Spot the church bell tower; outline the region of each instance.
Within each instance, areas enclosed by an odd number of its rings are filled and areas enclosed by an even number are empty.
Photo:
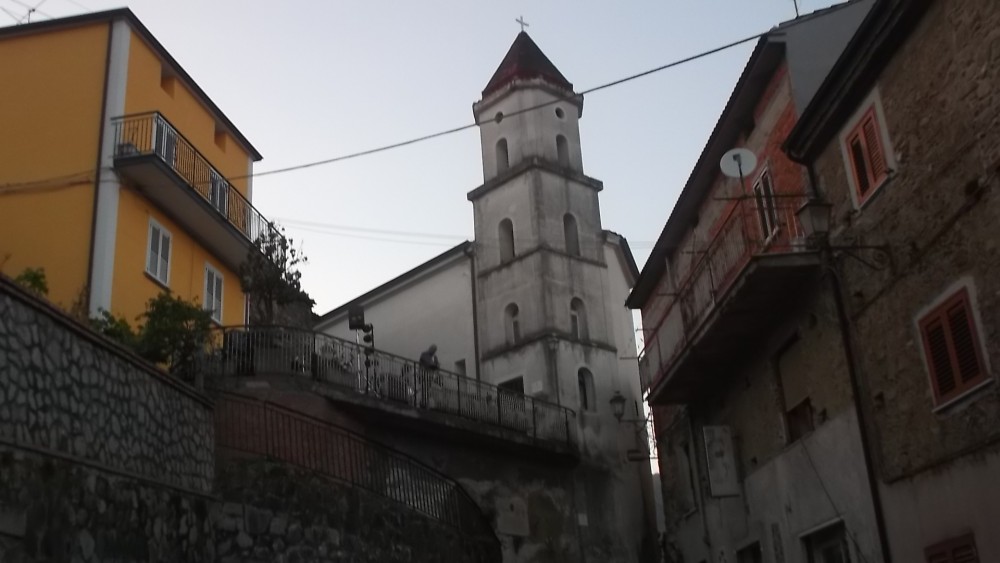
[[[579,127],[584,100],[523,30],[517,37],[472,109],[481,132],[484,183],[467,194],[474,207],[476,243],[475,263],[476,310],[482,380],[567,406],[582,415],[608,406],[596,404],[600,396],[606,404],[612,383],[602,384],[602,377],[617,371],[617,355],[607,316],[606,294],[607,270],[598,198],[602,183],[584,175]]]

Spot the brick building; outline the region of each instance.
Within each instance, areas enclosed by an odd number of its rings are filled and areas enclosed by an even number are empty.
[[[993,0],[888,0],[876,5],[792,132],[786,146],[791,157],[809,167],[819,197],[832,205],[830,236],[832,245],[886,245],[889,260],[875,268],[835,252],[849,316],[867,428],[876,465],[889,549],[893,561],[972,562],[1000,561],[1000,539],[995,532],[1000,521],[1000,399],[991,366],[998,363],[1000,240],[997,232],[1000,138],[996,124],[1000,107],[1000,6]],[[858,256],[871,262],[870,254],[860,251]]]
[[[809,247],[795,214],[808,194],[808,174],[781,151],[784,142],[873,2],[850,2],[782,24],[760,39],[638,280],[627,305],[642,310],[645,343],[640,366],[654,414],[667,525],[668,561],[811,561],[878,560],[880,547],[876,511],[871,501],[869,469],[839,327],[836,303],[828,290],[820,254]],[[756,164],[744,161],[743,179],[723,175],[719,163],[735,147],[753,152]]]

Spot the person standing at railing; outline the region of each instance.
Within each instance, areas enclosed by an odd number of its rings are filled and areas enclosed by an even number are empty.
[[[418,384],[420,389],[419,393],[420,399],[420,406],[425,407],[427,406],[430,385],[439,367],[439,361],[436,354],[437,348],[436,344],[431,344],[430,347],[421,354],[419,359],[420,367],[419,380]]]

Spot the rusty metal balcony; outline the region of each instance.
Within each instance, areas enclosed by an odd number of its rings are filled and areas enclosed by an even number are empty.
[[[805,197],[783,195],[767,198],[751,197],[735,200],[717,232],[707,245],[697,250],[693,264],[675,292],[668,296],[665,311],[656,326],[646,333],[644,349],[640,356],[640,373],[643,386],[651,404],[685,403],[694,400],[739,362],[747,358],[794,304],[796,289],[820,270],[818,253],[806,250],[803,234],[794,213]]]
[[[115,140],[114,165],[117,171],[197,240],[211,251],[228,266],[235,269],[244,260],[251,245],[272,235],[281,237],[274,226],[158,112],[117,117],[113,120]]]
[[[198,368],[215,386],[229,387],[241,382],[243,387],[282,385],[320,394],[361,416],[369,417],[379,424],[395,423],[409,429],[423,427],[436,432],[468,435],[476,442],[489,441],[502,446],[525,447],[560,456],[575,456],[576,415],[572,409],[440,369],[428,370],[415,361],[378,350],[367,356],[362,345],[321,333],[285,327],[225,327],[220,330]]]

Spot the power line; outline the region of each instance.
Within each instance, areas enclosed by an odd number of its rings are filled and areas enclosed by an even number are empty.
[[[503,115],[504,119],[547,107],[585,95],[616,86],[659,72],[694,61],[763,37],[768,32],[763,32],[736,41],[632,75],[590,88],[575,94],[561,97]],[[479,121],[465,125],[387,145],[317,161],[246,175],[233,177],[230,179],[241,179],[249,177],[258,177],[294,171],[347,160],[387,151],[459,132],[479,126]]]

